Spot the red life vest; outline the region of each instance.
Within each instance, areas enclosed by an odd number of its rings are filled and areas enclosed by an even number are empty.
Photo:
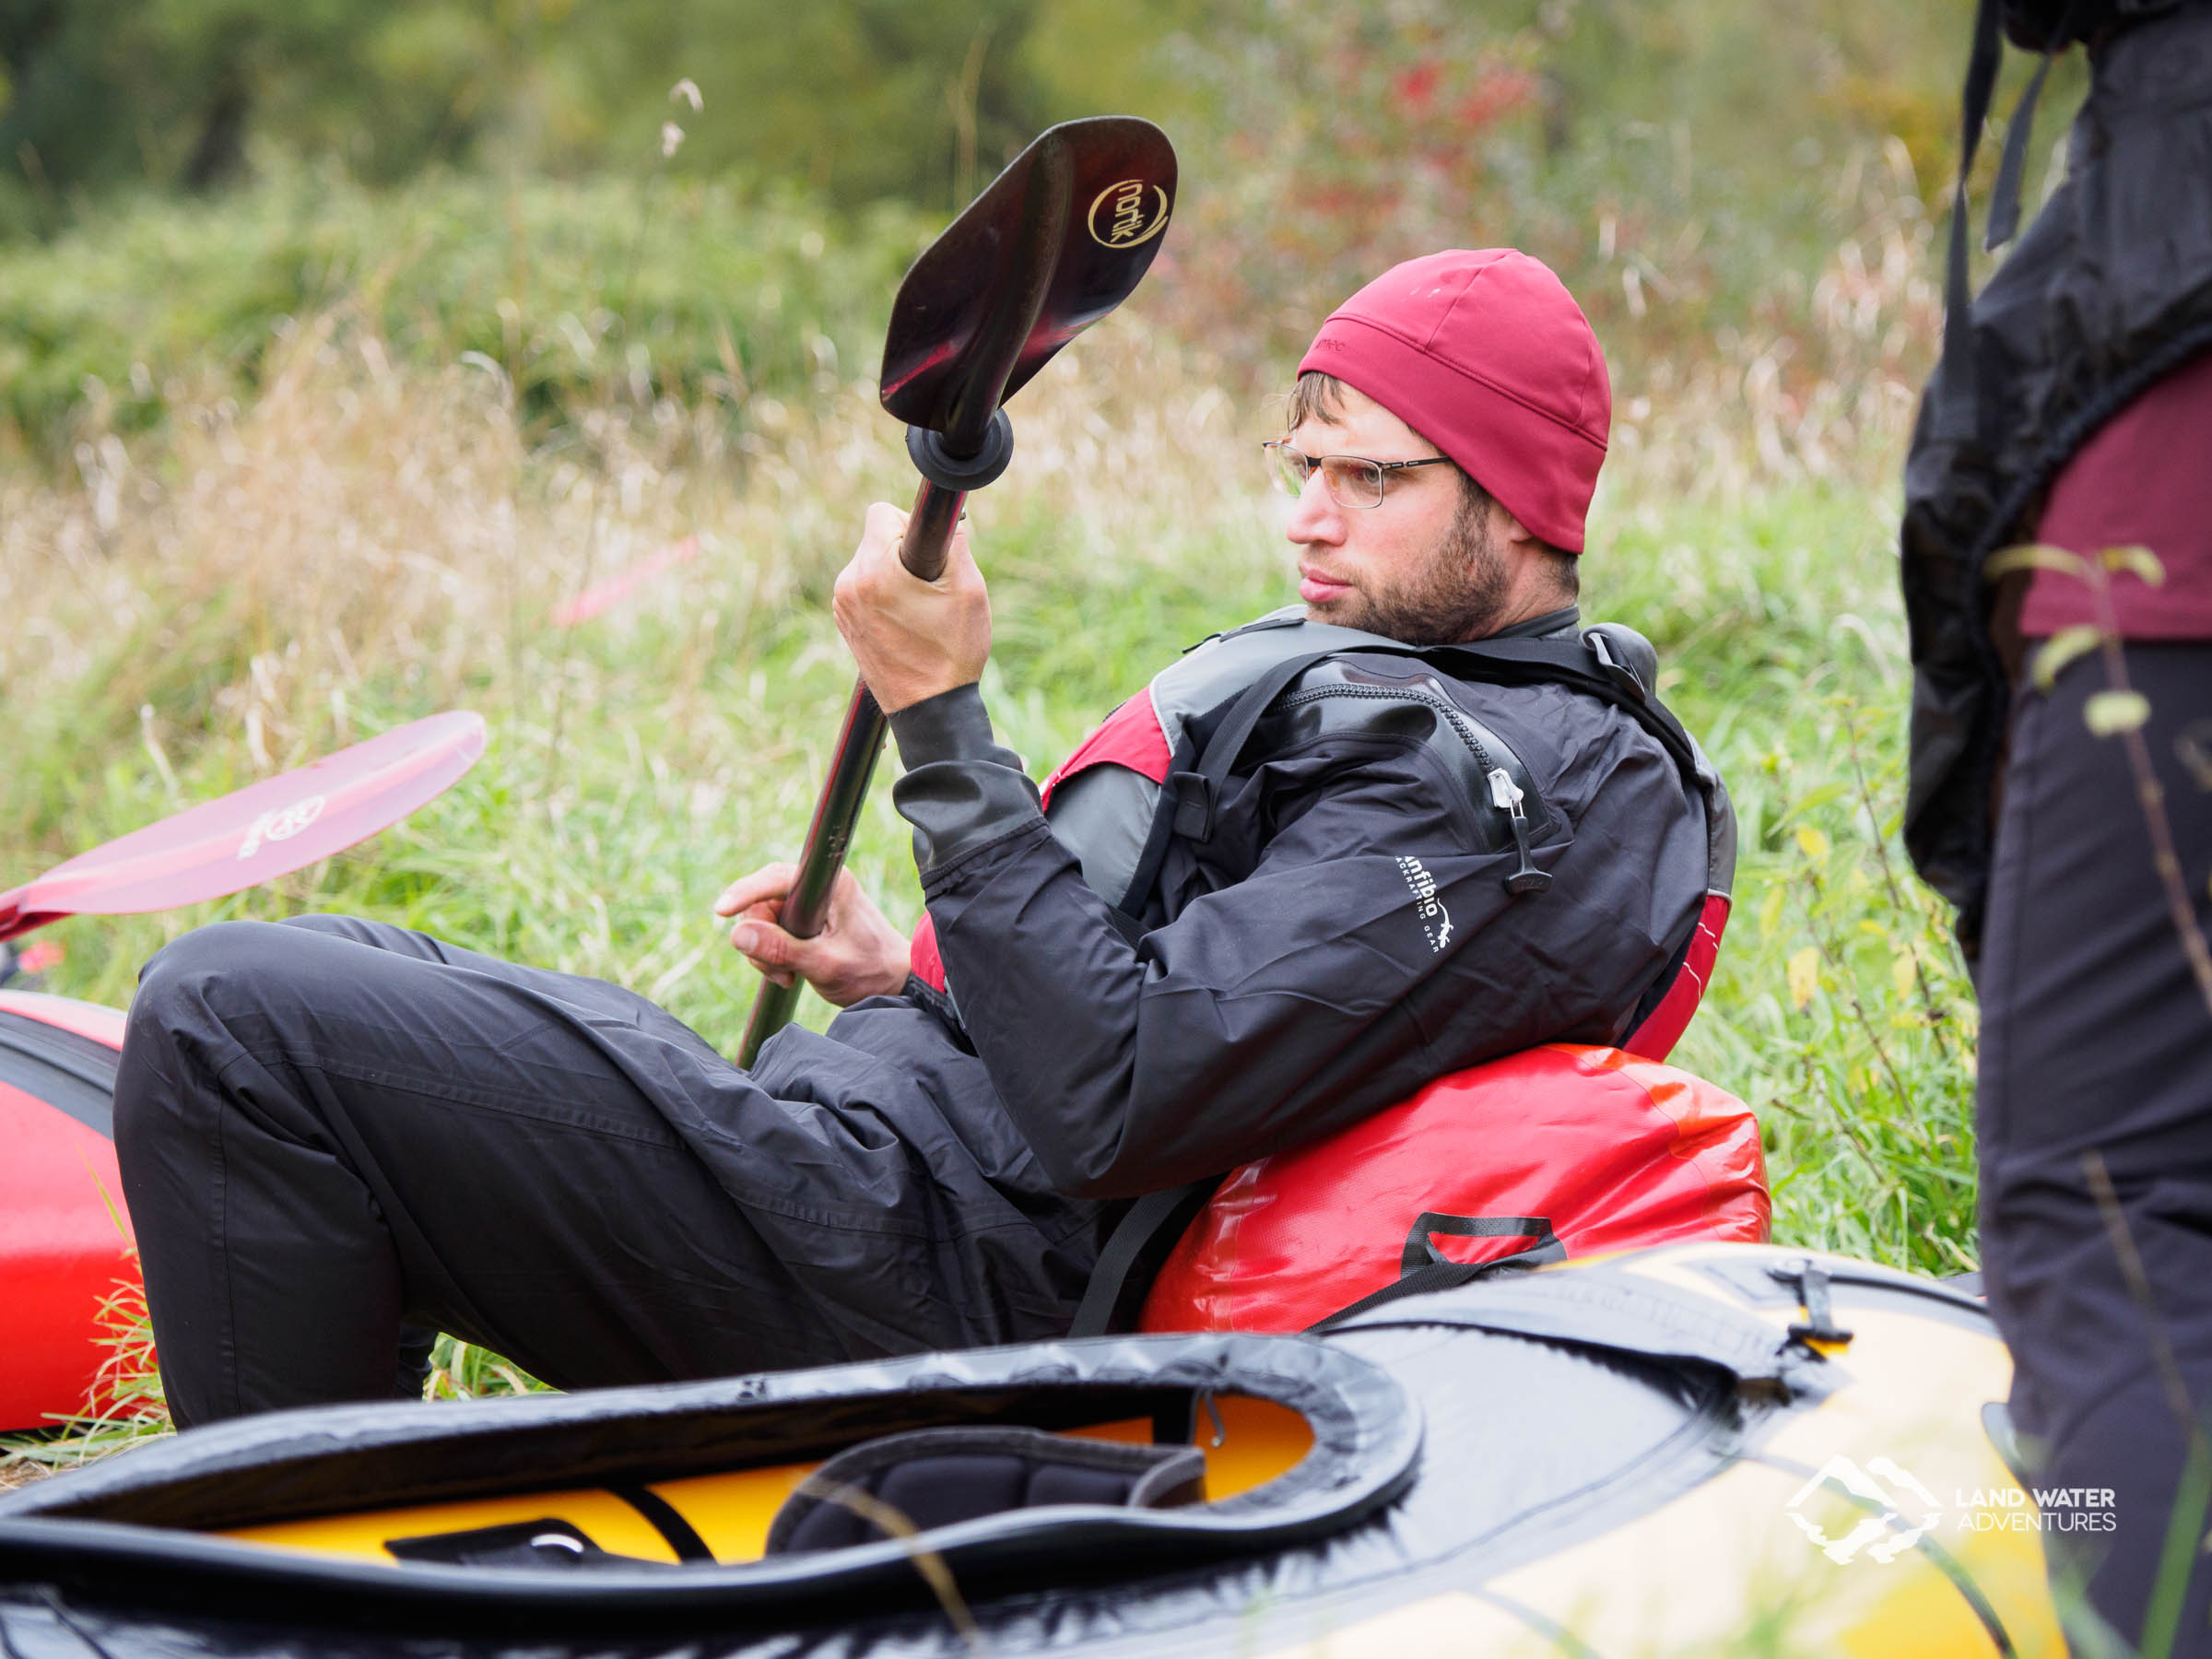
[[[1730,908],[1735,825],[1724,785],[1700,751],[1649,698],[1643,677],[1619,666],[1621,635],[1589,631],[1577,642],[1445,649],[1444,672],[1477,678],[1486,651],[1495,651],[1505,679],[1555,679],[1600,692],[1660,735],[1704,801],[1708,828],[1708,895],[1671,971],[1618,1049],[1551,1044],[1457,1072],[1330,1138],[1231,1171],[1183,1234],[1144,1303],[1143,1330],[1300,1330],[1430,1262],[1475,1262],[1524,1253],[1536,1260],[1687,1239],[1765,1241],[1770,1212],[1758,1126],[1747,1106],[1714,1086],[1664,1065],[1708,984]],[[1055,791],[1081,773],[1110,766],[1132,775],[1109,796],[1131,820],[1100,840],[1154,846],[1178,802],[1167,781],[1194,764],[1193,723],[1242,699],[1263,704],[1288,675],[1324,652],[1421,654],[1389,640],[1278,615],[1196,649],[1114,711],[1044,782],[1042,798],[1056,832],[1070,839],[1052,806]],[[927,916],[911,943],[913,972],[942,991],[947,976]],[[1100,888],[1112,903],[1134,913],[1145,894]]]

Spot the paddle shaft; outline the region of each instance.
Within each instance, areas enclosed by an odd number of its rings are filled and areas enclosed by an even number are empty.
[[[888,720],[864,681],[856,681],[837,741],[829,772],[818,800],[794,885],[779,914],[779,925],[798,938],[818,935],[827,922],[832,890],[844,859],[888,728]],[[941,574],[966,496],[924,480],[918,490],[900,548],[901,563],[917,579],[933,582]],[[749,1016],[737,1063],[749,1069],[764,1041],[791,1020],[803,987],[796,979],[789,987],[765,978]]]

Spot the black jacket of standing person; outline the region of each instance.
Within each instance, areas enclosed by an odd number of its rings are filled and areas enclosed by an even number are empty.
[[[1958,907],[1959,934],[1971,957],[1979,953],[2012,678],[2019,666],[2016,616],[2023,582],[1983,579],[1991,554],[2031,536],[2045,491],[2088,439],[2139,394],[2212,345],[2212,7],[2188,0],[1983,0],[1966,100],[1966,174],[1994,83],[2001,22],[2020,43],[2049,52],[2085,41],[2092,50],[2093,81],[2068,143],[2066,176],[1992,280],[1967,306],[1964,265],[1967,223],[1963,181],[1953,213],[1948,329],[1943,359],[1924,396],[1906,474],[1900,561],[1914,671],[1906,844],[1922,876]],[[2006,241],[2015,218],[2032,99],[2014,117],[1990,220],[1992,242]]]

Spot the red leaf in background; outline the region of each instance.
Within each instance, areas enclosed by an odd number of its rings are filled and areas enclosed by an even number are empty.
[[[1505,69],[1486,74],[1453,109],[1453,119],[1463,130],[1477,130],[1532,100],[1537,88],[1536,76],[1523,69]]]
[[[1441,67],[1432,60],[1423,62],[1398,74],[1394,79],[1394,88],[1401,101],[1412,111],[1418,112],[1425,111],[1431,101],[1441,76]]]

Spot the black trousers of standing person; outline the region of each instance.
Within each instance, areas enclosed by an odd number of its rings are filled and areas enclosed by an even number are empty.
[[[748,1075],[654,1004],[606,982],[512,965],[388,924],[306,916],[288,924],[225,923],[187,934],[149,962],[134,1003],[116,1088],[116,1140],[171,1410],[184,1426],[274,1407],[391,1395],[405,1328],[436,1327],[488,1346],[562,1388],[724,1374],[1064,1334],[1094,1258],[1100,1207],[1052,1194],[975,1060],[928,1011],[896,997],[856,1005],[824,1036],[792,1027],[771,1041]]]
[[[2055,1582],[2085,1590],[2090,1608],[2130,1644],[2139,1644],[2176,1512],[2184,1529],[2174,1547],[2191,1576],[2173,1654],[2212,1655],[2212,1564],[2201,1548],[2212,1515],[2188,1501],[2188,1432],[2171,1396],[2184,1391],[2196,1423],[2212,1425],[2212,1016],[2183,951],[2123,741],[2087,731],[2084,706],[2107,682],[2094,654],[2065,668],[2051,696],[2021,691],[2008,758],[1980,986],[1983,1012],[1979,1123],[1983,1249],[1990,1304],[2016,1359],[2013,1417],[2039,1450],[2039,1486],[2111,1489],[2115,1531],[2043,1535]],[[2153,710],[2146,733],[2197,928],[2212,929],[2212,644],[2130,644],[2127,672]],[[2116,1216],[2100,1209],[2085,1159],[2100,1157],[2119,1203]],[[2148,1292],[2134,1283],[2114,1230],[2140,1260]]]

